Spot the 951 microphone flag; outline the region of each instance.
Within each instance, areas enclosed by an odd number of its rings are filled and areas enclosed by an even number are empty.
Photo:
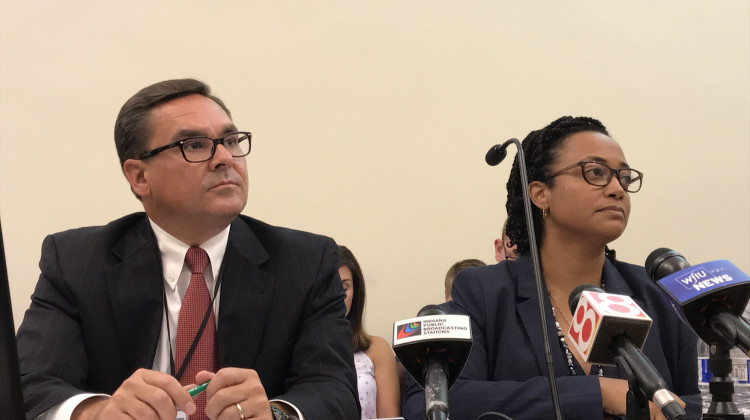
[[[578,351],[587,363],[616,366],[614,359],[616,354],[609,349],[614,337],[625,334],[638,349],[642,348],[652,324],[652,320],[637,304],[633,299],[628,296],[588,291],[583,291],[568,332],[569,341]]]

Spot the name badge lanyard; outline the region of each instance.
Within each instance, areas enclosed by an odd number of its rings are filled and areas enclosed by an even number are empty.
[[[165,315],[167,318],[167,329],[170,358],[170,374],[176,378],[179,381],[188,365],[206,326],[214,306],[214,302],[217,295],[222,278],[221,272],[215,286],[214,294],[208,307],[200,326],[184,359],[179,370],[175,374],[175,361],[171,344],[171,334],[169,324],[169,315],[167,305],[166,293],[163,288],[163,300]]]

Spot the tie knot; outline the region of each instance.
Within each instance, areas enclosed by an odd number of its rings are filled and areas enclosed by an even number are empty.
[[[192,274],[203,274],[205,267],[209,264],[209,259],[208,255],[205,250],[199,247],[192,247],[188,249],[186,255],[185,260],[191,270]]]

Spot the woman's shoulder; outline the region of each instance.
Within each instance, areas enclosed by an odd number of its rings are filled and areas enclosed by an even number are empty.
[[[498,318],[511,319],[512,313],[516,310],[519,294],[519,289],[522,285],[518,277],[518,263],[514,261],[504,261],[494,265],[465,270],[459,273],[454,282],[452,291],[453,301],[447,303],[448,313],[469,315],[473,322],[477,322],[480,329],[489,324],[495,322]],[[530,282],[526,287],[530,290],[529,294],[533,292],[534,285]],[[469,271],[464,276],[464,271]]]
[[[496,282],[498,278],[509,279],[516,278],[518,269],[517,261],[502,261],[495,264],[469,268],[463,270],[458,273],[454,281],[456,281],[463,277],[467,277],[473,279],[470,281],[483,281]]]
[[[631,289],[636,295],[643,295],[654,296],[659,295],[658,286],[649,276],[643,266],[620,261],[618,260],[613,263],[614,267],[619,273]]]
[[[627,285],[627,293],[641,305],[643,310],[647,313],[659,323],[680,323],[678,314],[670,303],[667,295],[656,282],[651,279],[643,266],[617,261],[614,265]]]
[[[612,261],[612,262],[615,267],[620,273],[629,277],[641,279],[648,279],[648,276],[644,267],[645,266],[630,263],[618,260]]]
[[[459,294],[475,295],[487,298],[487,294],[503,294],[516,289],[518,281],[518,263],[515,261],[502,261],[502,262],[492,265],[466,269],[458,273],[454,281],[454,294],[456,289],[460,289]]]
[[[370,346],[365,353],[373,362],[377,364],[378,360],[382,360],[387,357],[392,359],[394,358],[394,354],[389,343],[383,338],[379,336],[370,335]],[[395,358],[394,361],[395,364]]]
[[[370,337],[371,341],[369,351],[375,350],[378,351],[385,351],[392,352],[390,344],[383,338],[379,336],[371,335]]]

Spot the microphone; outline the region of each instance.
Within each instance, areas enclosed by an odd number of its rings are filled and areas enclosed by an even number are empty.
[[[645,267],[648,274],[668,296],[680,318],[691,326],[702,340],[707,343],[720,343],[730,348],[737,347],[750,356],[750,325],[741,315],[750,300],[750,278],[727,260],[719,260],[691,266],[682,254],[667,248],[659,248],[651,253],[646,260]],[[680,305],[681,312],[673,303]]]
[[[749,331],[748,323],[740,316],[750,297],[750,278],[727,260],[720,260],[692,266],[687,261],[681,254],[667,248],[661,248],[652,252],[648,257],[645,265],[648,275],[658,284],[679,317],[693,329],[703,341],[711,345],[711,351],[708,367],[713,376],[710,380],[709,387],[712,399],[706,418],[735,418],[739,412],[732,399],[734,388],[730,350],[735,345],[747,352]]]
[[[501,145],[499,144],[494,146],[486,153],[485,160],[488,165],[492,166],[496,166],[506,158],[507,154],[507,147],[516,139],[512,139],[505,142]]]
[[[681,254],[668,248],[660,248],[650,253],[646,260],[645,266],[647,273],[651,279],[655,281],[664,277],[691,266]]]
[[[641,351],[653,321],[629,296],[606,293],[595,285],[584,284],[577,287],[571,292],[568,302],[573,318],[568,334],[571,343],[588,363],[605,365],[618,366],[630,377],[631,373],[640,390],[647,399],[653,401],[669,420],[685,418],[685,411],[668,390],[666,382],[660,375],[657,370]]]
[[[393,333],[393,349],[409,374],[425,391],[425,415],[428,420],[447,420],[449,415],[448,398],[448,391],[458,377],[466,362],[472,343],[470,321],[467,315],[448,315],[439,305],[427,305],[419,311],[417,317],[395,322]]]
[[[554,363],[547,332],[545,301],[545,288],[542,281],[540,263],[536,241],[536,237],[532,212],[532,206],[529,194],[527,170],[522,145],[516,138],[512,138],[499,145],[494,146],[486,153],[485,160],[490,166],[497,166],[507,155],[507,147],[512,143],[516,144],[518,165],[520,175],[529,245],[539,306],[538,310],[540,315],[542,339],[553,406],[557,420],[563,420],[556,380]]]

